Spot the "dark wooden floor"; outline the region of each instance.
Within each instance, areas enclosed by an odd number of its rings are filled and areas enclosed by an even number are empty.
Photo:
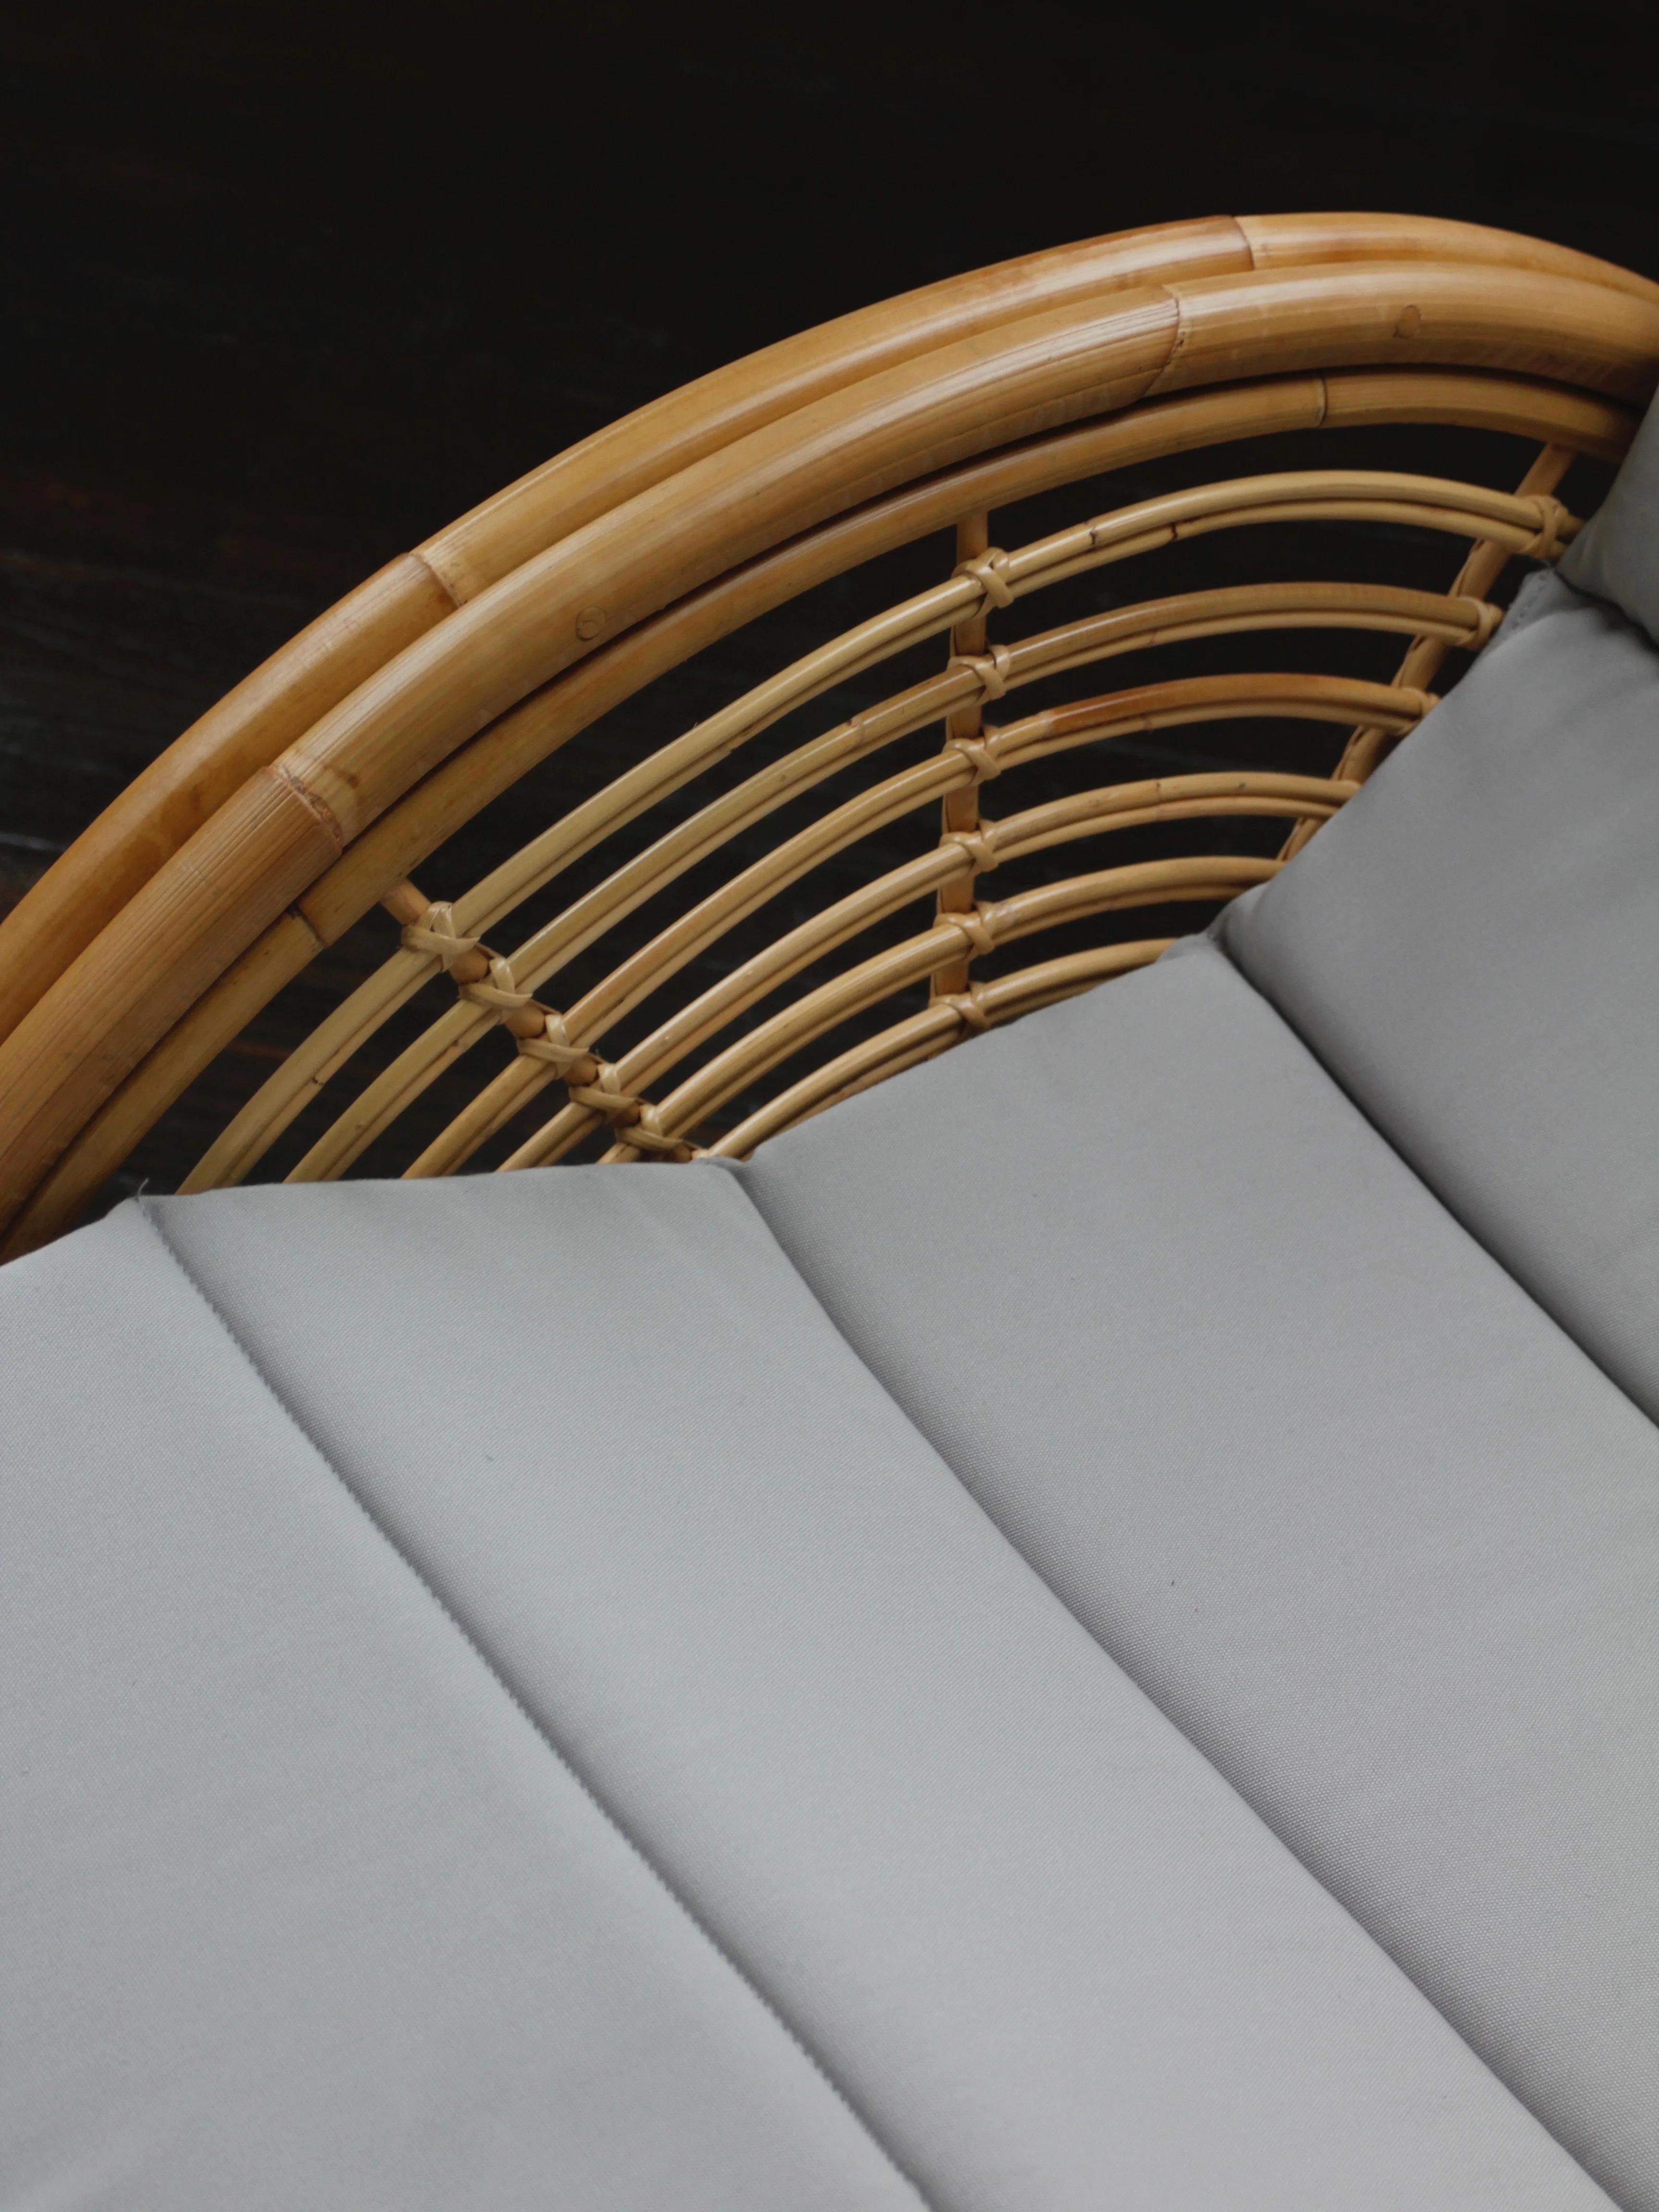
[[[0,14],[7,339],[0,361],[0,911],[142,764],[254,662],[372,568],[554,451],[666,388],[794,329],[944,274],[1068,238],[1178,216],[1309,207],[1411,208],[1537,232],[1659,275],[1658,118],[1634,8],[1554,12],[1549,47],[1528,42],[1529,16],[1470,10],[1371,10],[1358,56],[1334,38],[1332,11],[1257,11],[1225,35],[1168,12],[1141,22],[1107,7],[653,7],[616,0],[234,0],[118,1]],[[563,770],[579,787],[596,771],[569,756]]]

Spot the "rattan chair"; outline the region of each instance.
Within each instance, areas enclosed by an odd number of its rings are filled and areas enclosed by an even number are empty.
[[[18,2204],[496,2206],[1325,2212],[1659,2212],[1659,286],[1533,240],[1419,219],[1329,216],[1194,222],[1042,254],[858,314],[676,393],[551,463],[368,581],[185,733],[46,876],[0,932],[0,2171]]]
[[[236,1111],[180,1187],[202,1191],[253,1176],[297,1115],[313,1109],[293,1179],[338,1177],[453,1063],[497,1032],[513,1045],[468,1059],[477,1090],[397,1164],[416,1176],[453,1173],[511,1125],[510,1168],[559,1161],[601,1131],[614,1160],[746,1153],[774,1132],[977,1030],[1158,957],[1158,927],[977,979],[993,950],[1090,916],[1230,898],[1278,865],[1246,851],[1089,869],[988,900],[997,866],[1157,821],[1279,817],[1292,853],[1423,713],[1448,653],[1480,648],[1498,617],[1486,595],[1513,555],[1549,561],[1577,526],[1554,495],[1575,456],[1620,457],[1659,363],[1659,287],[1581,255],[1505,234],[1424,219],[1320,216],[1186,222],[1060,249],[933,287],[787,342],[653,404],[538,470],[372,578],[251,677],[151,765],[0,926],[0,1216],[14,1255],[69,1224],[184,1091],[277,994],[378,902],[402,928],[401,942]],[[899,547],[953,530],[957,550],[931,585],[813,648],[563,811],[479,880],[434,900],[414,880],[467,820],[636,692],[769,610]],[[1443,582],[1445,537],[1468,550],[1446,590],[1332,580],[1158,592],[1158,549],[1205,532],[1340,518],[1419,532],[1425,582]],[[1016,776],[995,820],[981,815],[981,785],[1024,763],[1149,731],[1292,717],[1346,729],[1322,775],[1254,769],[1141,777],[1021,808]],[[1393,683],[1247,668],[1098,690],[1097,664],[1157,647],[1261,630],[1395,631],[1409,642]],[[1306,464],[1117,502],[1002,550],[996,510],[1152,461],[1306,432]],[[1320,462],[1328,432],[1382,424],[1476,428],[1539,441],[1515,489]],[[629,831],[785,716],[935,636],[941,665],[684,807],[647,842]],[[938,813],[910,857],[784,927],[744,939],[742,957],[708,981],[732,931],[862,839]],[[673,911],[671,886],[819,784],[866,760],[872,772],[854,791]],[[1136,598],[1047,629],[1012,608],[1061,580],[1128,560]],[[618,860],[516,943],[508,920],[596,851]],[[789,981],[896,914],[915,926],[788,1001]],[[927,981],[927,1003],[836,1051],[842,1024]],[[428,1024],[385,1066],[360,1057],[416,994]],[[1021,714],[1022,687],[1073,670],[1086,696]],[[937,730],[933,755],[883,775],[889,750]],[[607,1041],[647,1000],[650,1022],[616,1060]],[[585,985],[572,1000],[560,981],[580,956]],[[653,900],[646,939],[628,925]]]

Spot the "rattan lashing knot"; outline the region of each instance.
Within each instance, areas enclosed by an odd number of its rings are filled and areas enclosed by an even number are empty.
[[[1554,561],[1580,526],[1562,501],[1547,494],[1531,495],[1528,501],[1538,517],[1538,534],[1521,550],[1526,555],[1541,561]]]
[[[509,963],[477,938],[461,934],[456,928],[453,907],[446,902],[430,904],[418,922],[405,925],[401,933],[404,949],[439,959],[444,970],[454,976],[459,998],[488,1011],[517,1036],[536,1027],[539,1013],[532,994],[519,988]]]
[[[619,1071],[613,1063],[599,1061],[592,1081],[567,1085],[571,1101],[602,1115],[609,1124],[613,1141],[640,1152],[686,1161],[699,1156],[700,1148],[663,1130],[658,1106],[624,1088]]]
[[[662,1130],[659,1107],[644,1101],[636,1101],[637,1111],[629,1121],[611,1126],[615,1141],[638,1152],[684,1162],[706,1156],[702,1148]]]
[[[951,656],[947,666],[950,672],[963,671],[971,674],[979,686],[981,696],[987,700],[994,701],[1005,696],[1012,674],[1012,656],[1006,646],[994,645],[983,654],[957,654]]]
[[[991,547],[978,554],[957,564],[952,574],[970,579],[979,585],[990,605],[1004,610],[1013,603],[1014,595],[1006,576],[1007,555],[1002,549]]]
[[[983,1033],[993,1025],[991,1015],[988,1010],[984,986],[971,983],[964,991],[940,994],[936,1003],[950,1007],[969,1032]]]
[[[550,1064],[559,1077],[566,1077],[580,1066],[593,1070],[599,1065],[587,1048],[575,1046],[569,1039],[562,1015],[554,1009],[540,1009],[544,1017],[542,1028],[531,1035],[519,1037],[517,1048],[520,1055]]]
[[[1003,765],[994,747],[994,731],[987,730],[978,737],[956,736],[946,739],[946,750],[956,750],[963,756],[973,771],[976,781],[982,782],[993,780],[1002,773]]]
[[[590,1075],[566,1084],[570,1101],[601,1115],[611,1125],[614,1133],[621,1137],[624,1127],[640,1118],[647,1108],[646,1100],[625,1090],[619,1068],[612,1062],[594,1059]]]
[[[957,846],[966,854],[975,874],[994,867],[998,862],[994,839],[995,823],[982,821],[976,830],[961,829],[943,832],[940,840],[941,846]]]
[[[625,1088],[619,1067],[570,1040],[563,1018],[556,1010],[538,1008],[544,1021],[538,1032],[519,1038],[518,1051],[522,1056],[546,1063],[565,1081],[569,1102],[599,1115],[608,1124],[614,1139],[644,1152],[686,1160],[702,1156],[699,1147],[662,1131],[656,1107]]]
[[[602,1115],[614,1125],[621,1119],[629,1117],[643,1108],[645,1101],[625,1090],[619,1070],[614,1063],[594,1057],[592,1060],[592,1072],[567,1085],[571,1101]]]
[[[951,910],[939,915],[936,927],[950,926],[958,930],[965,939],[969,957],[983,957],[996,950],[996,938],[992,924],[982,908],[975,906],[960,910]]]
[[[533,994],[519,989],[509,963],[502,956],[489,955],[489,979],[467,982],[459,987],[459,996],[503,1017],[519,1013],[534,1006]]]
[[[404,949],[439,959],[446,973],[465,955],[479,948],[480,939],[457,933],[453,905],[447,902],[430,904],[418,922],[405,924],[401,933],[401,942]]]

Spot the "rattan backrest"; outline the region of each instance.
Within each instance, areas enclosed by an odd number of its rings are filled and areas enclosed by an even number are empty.
[[[380,903],[403,939],[232,1116],[185,1187],[240,1180],[307,1111],[323,1122],[290,1173],[342,1174],[483,1038],[506,1039],[471,1096],[403,1164],[444,1173],[512,1139],[502,1165],[553,1159],[601,1140],[620,1158],[733,1152],[972,1031],[1156,956],[1168,939],[1151,928],[985,978],[988,957],[1034,932],[1139,905],[1198,908],[1271,874],[1279,857],[1231,851],[1095,868],[985,901],[989,871],[1128,826],[1227,817],[1282,819],[1293,851],[1425,709],[1444,655],[1482,645],[1497,617],[1487,594],[1510,555],[1552,558],[1576,526],[1553,495],[1577,454],[1617,459],[1659,370],[1659,287],[1535,240],[1412,218],[1218,219],[1089,242],[933,288],[788,342],[647,408],[525,479],[363,585],[187,732],[62,860],[0,929],[0,1209],[15,1252],[58,1232],[259,1011]],[[449,838],[562,745],[717,641],[836,578],[945,529],[957,553],[929,586],[799,658],[571,805],[473,885],[435,902],[411,879]],[[1178,591],[1016,635],[1012,611],[1030,596],[1202,535],[1352,519],[1471,545],[1449,592],[1337,580]],[[1276,469],[1095,507],[1085,520],[995,550],[990,516],[1037,495],[1212,445],[1374,423],[1455,424],[1523,436],[1541,448],[1515,492],[1394,469]],[[1346,729],[1327,775],[1201,768],[981,811],[983,786],[1007,769],[1133,732],[1247,718],[1311,719]],[[1019,712],[1023,686],[1187,639],[1358,627],[1408,641],[1395,681],[1247,669],[1176,677]],[[829,858],[939,806],[924,847],[727,960],[734,933]],[[866,701],[736,779],[713,772],[790,715],[933,639],[946,641],[937,672]],[[869,759],[875,777],[750,858],[758,823]],[[448,996],[386,1066],[357,1060],[422,992]],[[921,902],[933,919],[822,975],[837,949]],[[506,917],[569,877],[574,894],[514,947],[498,939]],[[737,842],[742,864],[671,912],[672,886]],[[854,1042],[799,1069],[796,1057],[852,1020]],[[605,1040],[651,1000],[648,1023],[615,1060]],[[872,1010],[921,988],[925,1004],[874,1030]],[[641,911],[664,916],[643,938],[610,935]],[[659,818],[662,833],[641,847],[606,842]],[[817,975],[793,1000],[763,1006],[794,978]],[[586,962],[575,995],[549,987]]]

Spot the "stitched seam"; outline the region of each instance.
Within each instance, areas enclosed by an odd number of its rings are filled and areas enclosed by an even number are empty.
[[[440,1613],[477,1657],[488,1675],[603,1820],[720,1960],[749,1992],[921,2205],[934,2212],[927,2197],[848,2092],[764,1991],[726,1948],[538,1718],[481,1642],[420,1566],[400,1545],[323,1449],[263,1368],[244,1337],[192,1272],[142,1194],[136,1201],[139,1214],[198,1297],[215,1318],[266,1394],[405,1571],[415,1579]]]
[[[1330,1886],[1288,1838],[1143,1682],[1139,1675],[1084,1619],[990,1511],[937,1443],[898,1400],[848,1337],[768,1218],[743,1171],[747,1164],[717,1157],[712,1164],[725,1170],[743,1190],[779,1252],[805,1288],[825,1321],[897,1415],[924,1442],[1012,1556],[1079,1627],[1108,1663],[1117,1669],[1203,1762],[1206,1767],[1297,1863],[1342,1915],[1385,1958],[1523,2112],[1614,2202],[1607,2188],[1462,2028],[1449,2015],[1388,1945]]]

